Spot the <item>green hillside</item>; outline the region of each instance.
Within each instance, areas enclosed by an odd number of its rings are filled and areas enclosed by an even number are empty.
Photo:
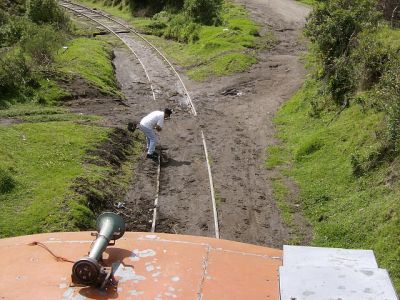
[[[400,30],[393,26],[394,22],[385,18],[375,1],[360,0],[356,1],[338,1],[322,2],[313,12],[306,27],[306,35],[313,41],[308,59],[310,70],[309,78],[300,91],[280,109],[275,119],[281,144],[271,147],[268,152],[267,168],[277,168],[284,175],[294,178],[300,188],[301,208],[312,224],[314,231],[313,245],[336,247],[373,249],[380,266],[388,269],[396,287],[400,291],[400,188],[399,179],[400,161],[399,157],[400,135]]]

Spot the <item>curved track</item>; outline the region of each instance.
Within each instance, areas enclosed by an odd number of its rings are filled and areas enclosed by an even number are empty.
[[[219,231],[217,210],[210,163],[208,156],[206,141],[203,130],[198,130],[201,134],[201,144],[199,142],[199,134],[194,143],[192,157],[201,157],[200,148],[202,143],[207,169],[206,173],[204,169],[204,161],[196,160],[190,168],[191,162],[178,162],[171,159],[166,163],[167,168],[161,168],[162,163],[159,159],[156,185],[156,195],[154,203],[151,231],[156,232],[158,213],[165,219],[169,217],[176,220],[178,227],[180,222],[185,222],[184,227],[189,229],[189,234],[203,234],[207,232],[209,236],[220,237]],[[101,26],[121,40],[133,54],[139,63],[150,88],[151,97],[159,108],[167,105],[179,112],[178,116],[184,116],[184,120],[179,120],[188,123],[188,130],[192,130],[196,121],[186,115],[186,111],[197,117],[197,112],[187,89],[178,72],[165,56],[151,43],[142,35],[123,23],[103,13],[72,2],[59,0],[59,4],[74,13],[82,16]],[[186,215],[183,219],[177,218],[177,210],[168,206],[168,198],[177,196],[176,187],[163,188],[162,182],[164,177],[169,178],[164,175],[170,165],[179,166],[182,172],[178,176],[189,176],[194,178],[185,181],[185,183],[195,183],[183,188],[193,188],[193,199],[182,199],[188,201],[197,201],[198,203],[194,210],[180,210],[179,214]],[[204,214],[211,214],[210,205],[212,208],[213,224],[208,224],[202,221]],[[181,144],[181,147],[187,147],[186,141],[177,142],[176,138],[172,145]],[[204,192],[205,188],[211,192],[211,202]],[[207,189],[204,178],[208,178],[209,185]],[[149,47],[154,54],[149,56]],[[136,195],[135,191],[131,191],[130,195]],[[168,180],[164,180],[164,184],[168,185]],[[180,151],[178,146],[174,151]],[[164,68],[159,69],[162,64]]]

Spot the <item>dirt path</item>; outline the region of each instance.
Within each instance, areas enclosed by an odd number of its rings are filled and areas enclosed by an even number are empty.
[[[214,236],[214,229],[209,185],[201,134],[203,129],[208,144],[216,190],[221,238],[275,247],[279,247],[291,238],[290,230],[283,225],[268,182],[273,175],[263,167],[266,147],[275,142],[272,116],[282,102],[290,97],[304,81],[305,71],[298,57],[305,49],[299,41],[299,30],[303,25],[308,9],[292,1],[240,0],[250,12],[253,18],[263,26],[262,34],[271,29],[279,40],[275,48],[259,52],[260,62],[248,72],[203,83],[196,83],[186,80],[198,114],[197,118],[190,114],[183,91],[170,69],[145,46],[135,40],[128,41],[143,57],[143,63],[147,66],[156,97],[154,101],[147,79],[136,58],[125,49],[116,49],[114,62],[118,80],[127,99],[122,103],[113,99],[95,100],[93,106],[86,106],[83,110],[106,115],[106,125],[125,126],[129,119],[139,120],[145,113],[168,106],[176,110],[172,120],[167,123],[160,137],[160,144],[164,147],[160,183],[159,211],[160,215],[157,231],[196,235]],[[126,198],[129,230],[148,230],[155,196],[155,181],[156,167],[152,161],[143,159],[136,168],[135,182]],[[224,95],[228,89],[237,91],[236,95]],[[84,103],[91,103],[88,99],[79,104],[70,106],[81,108]]]
[[[274,1],[242,0],[254,19],[263,26],[264,31],[272,29],[279,43],[272,50],[259,52],[260,62],[252,68],[249,72],[215,80],[207,84],[191,85],[191,90],[196,91],[194,98],[200,112],[200,117],[205,127],[205,133],[211,142],[209,147],[213,161],[213,170],[215,185],[221,200],[219,207],[221,238],[277,247],[291,239],[291,232],[282,222],[272,194],[270,179],[274,174],[264,168],[265,150],[267,146],[275,143],[272,118],[278,107],[298,89],[304,80],[305,72],[303,65],[299,61],[299,57],[304,50],[304,46],[300,41],[300,29],[304,24],[308,9],[292,1]],[[309,237],[310,235],[307,225],[301,217],[296,217],[304,231],[301,235]],[[230,89],[238,92],[236,96],[222,96],[223,92]]]

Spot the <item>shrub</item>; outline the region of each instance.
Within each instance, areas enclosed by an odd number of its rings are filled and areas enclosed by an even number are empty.
[[[352,168],[352,172],[354,176],[361,176],[372,170],[381,164],[387,158],[390,153],[391,155],[390,149],[388,149],[386,145],[378,142],[368,147],[361,148],[355,152],[350,155],[350,161]]]
[[[30,55],[36,63],[42,65],[46,66],[52,61],[55,52],[59,47],[60,49],[63,39],[62,35],[54,30],[52,26],[48,25],[43,25],[41,26],[35,26],[31,27],[27,33],[21,41],[21,45],[26,54]]]
[[[374,85],[378,83],[382,76],[389,58],[392,54],[392,50],[386,47],[379,41],[370,37],[374,36],[368,32],[361,38],[360,43],[353,56],[353,59],[360,62],[360,66],[358,70],[359,74],[357,75],[361,82],[361,87],[363,90],[372,88]]]
[[[400,135],[400,59],[397,57],[391,59],[387,66],[379,83],[376,87],[374,91],[375,98],[385,112],[387,125],[388,137],[388,142],[391,149],[397,152],[399,151]]]
[[[9,16],[5,21],[4,25],[0,26],[0,44],[3,46],[11,46],[18,42],[24,35],[28,29],[32,24],[30,21],[23,17]]]
[[[328,88],[334,101],[340,105],[346,103],[348,96],[353,93],[356,85],[354,83],[354,71],[355,65],[349,58],[357,44],[359,34],[364,30],[375,28],[379,20],[380,15],[376,9],[376,0],[333,0],[321,2],[311,14],[306,25],[305,33],[317,47],[317,52],[322,63],[322,70],[321,77],[326,79]]]
[[[173,17],[168,24],[164,31],[163,35],[165,38],[177,40],[177,41],[186,43],[193,42],[197,41],[199,37],[200,25],[195,23],[188,18],[185,14],[178,14]]]
[[[142,0],[129,0],[129,5],[130,9],[134,15],[147,16],[152,16],[157,13],[161,11],[162,11],[166,4],[166,2],[161,0],[162,1]]]
[[[15,180],[10,173],[10,172],[1,168],[0,169],[0,194],[3,194],[8,193],[13,190],[16,184],[16,182]]]
[[[197,22],[207,25],[215,25],[221,22],[220,16],[220,12],[222,3],[222,0],[185,0],[184,7],[184,12],[194,20]]]
[[[31,72],[27,64],[26,60],[24,56],[21,52],[10,51],[3,53],[0,57],[0,95],[4,95],[10,93],[16,93],[22,86],[28,82],[31,76]]]
[[[61,9],[57,4],[56,0],[30,0],[28,3],[28,10],[27,14],[30,20],[38,24],[51,24],[55,26],[59,29],[69,29],[69,20],[66,14]]]
[[[357,83],[354,76],[354,64],[352,64],[349,58],[344,56],[340,56],[342,57],[335,58],[327,71],[326,82],[326,86],[332,98],[336,104],[344,106],[348,106],[348,99],[349,97],[355,89]]]

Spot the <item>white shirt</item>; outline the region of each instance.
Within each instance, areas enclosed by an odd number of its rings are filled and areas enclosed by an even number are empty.
[[[141,119],[140,124],[142,126],[149,128],[153,128],[157,125],[162,128],[163,127],[164,119],[164,112],[162,111],[154,111],[152,112]]]

